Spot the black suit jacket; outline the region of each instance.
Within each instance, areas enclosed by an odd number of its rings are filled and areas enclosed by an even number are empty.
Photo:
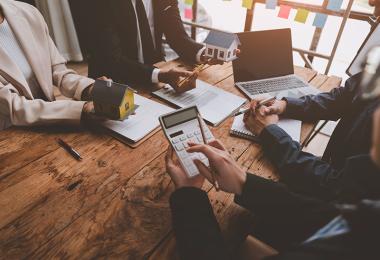
[[[303,242],[339,214],[334,204],[295,193],[282,183],[278,183],[253,175],[248,174],[241,196],[236,196],[235,201],[261,219],[265,219],[267,231],[272,237],[266,237],[266,242],[276,241],[275,247],[280,250],[280,254],[268,259],[359,259],[367,259],[376,254],[378,258],[377,247],[373,241],[378,241],[380,224],[379,214],[367,216],[362,214],[364,209],[359,209],[346,218],[350,225],[351,233],[331,238],[304,244]],[[193,188],[182,188],[173,193],[170,200],[174,230],[177,240],[178,251],[181,259],[236,259],[236,254],[231,254],[227,251],[228,245],[225,244],[206,193],[201,190]],[[342,189],[332,199],[336,202],[346,202],[345,193],[356,194],[351,196],[351,202],[359,203],[362,198],[378,199],[380,191],[380,171],[371,161],[368,156],[364,155],[348,159],[343,170],[349,180],[342,181]],[[364,173],[367,184],[372,183],[373,189],[363,189],[362,184],[352,185],[360,182]]]
[[[347,81],[345,87],[337,88],[328,93],[324,93],[313,96],[306,96],[299,99],[287,98],[288,104],[285,117],[293,118],[303,120],[340,120],[330,140],[322,159],[311,154],[302,151],[299,143],[293,141],[289,135],[276,125],[271,125],[264,129],[260,136],[262,142],[265,155],[276,165],[279,170],[281,182],[286,183],[292,190],[315,197],[328,199],[331,193],[336,192],[337,186],[337,182],[341,177],[343,167],[347,158],[360,154],[368,154],[371,146],[373,113],[380,104],[379,100],[369,101],[363,101],[358,98],[360,73]]]
[[[92,40],[88,42],[89,76],[95,78],[105,75],[112,78],[113,80],[130,84],[137,83],[150,84],[152,72],[154,68],[152,64],[142,64],[138,62],[137,39],[137,22],[135,12],[131,0],[81,0],[89,2],[88,6],[91,11],[93,18],[93,26],[87,29],[87,34]],[[197,43],[188,36],[183,26],[178,7],[178,0],[153,0],[153,4],[155,25],[155,35],[153,36],[156,44],[155,57],[155,62],[162,61],[164,57],[162,46],[162,37],[165,36],[170,46],[179,54],[182,59],[195,62],[196,54],[204,46]]]

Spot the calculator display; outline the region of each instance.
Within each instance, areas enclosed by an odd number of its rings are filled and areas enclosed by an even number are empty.
[[[170,115],[166,116],[162,118],[166,128],[169,128],[183,123],[197,118],[198,114],[198,112],[196,108],[188,108],[190,109],[183,110],[177,113],[174,113]]]

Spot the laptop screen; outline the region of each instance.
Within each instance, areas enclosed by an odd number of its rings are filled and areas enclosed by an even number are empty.
[[[277,30],[273,30],[249,32],[239,33],[238,36],[241,42],[240,48],[241,52],[238,59],[233,61],[233,69],[235,82],[243,82],[289,75],[294,73],[292,48],[291,29],[279,29]]]

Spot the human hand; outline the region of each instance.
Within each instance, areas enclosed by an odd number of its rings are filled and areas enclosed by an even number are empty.
[[[277,124],[279,120],[279,116],[276,114],[271,114],[268,112],[268,108],[264,105],[262,106],[258,106],[257,103],[251,103],[251,105],[250,109],[246,114],[245,112],[243,120],[245,124],[245,125],[252,133],[256,135],[260,135],[264,128],[268,126],[273,124]]]
[[[374,163],[380,168],[380,108],[378,108],[375,112],[373,118],[373,133],[371,153],[371,157]]]
[[[218,182],[219,188],[226,192],[232,193],[236,194],[241,195],[244,185],[246,181],[246,173],[237,163],[232,157],[220,141],[214,140],[207,145],[203,144],[194,144],[190,143],[187,152],[192,153],[202,153],[208,158],[211,168],[206,167],[201,160],[194,160],[194,162],[200,172],[202,176],[206,177],[213,184],[214,178]]]
[[[93,92],[94,84],[91,84],[91,85],[83,90],[81,99],[85,101],[89,101],[93,100]],[[104,76],[101,77],[97,79],[100,80],[107,81],[111,81],[112,83],[112,79],[108,78]]]
[[[174,157],[174,152],[172,147],[170,146],[168,149],[165,159],[166,165],[166,169],[170,176],[174,184],[176,189],[178,189],[184,187],[191,187],[200,188],[202,187],[204,182],[204,178],[202,175],[198,175],[193,177],[188,177],[188,176],[182,167]]]
[[[106,120],[106,118],[95,114],[95,109],[94,104],[91,100],[90,102],[86,102],[83,107],[82,110],[81,120],[87,122],[97,121],[101,121]]]
[[[374,15],[378,17],[379,15],[380,17],[380,0],[369,0],[368,3],[369,1],[369,5],[375,7],[374,11]]]
[[[275,114],[280,115],[284,113],[286,109],[287,105],[287,102],[284,100],[278,100],[276,99],[262,106],[263,108],[264,106],[264,112],[267,114]],[[259,105],[264,99],[265,101],[265,97],[261,97],[261,98],[254,99],[252,100],[250,105],[253,110],[253,111],[261,105]]]
[[[187,91],[192,88],[195,88],[195,81],[198,75],[195,73],[182,69],[177,68],[173,68],[171,69],[161,69],[161,70],[158,76],[159,81],[170,85],[177,91],[175,92],[183,92]],[[189,78],[187,82],[179,88],[178,85],[183,78]]]

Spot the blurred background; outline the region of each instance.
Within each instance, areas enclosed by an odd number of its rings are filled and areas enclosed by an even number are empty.
[[[288,19],[278,18],[279,7],[273,10],[266,8],[265,1],[257,1],[254,7],[252,24],[249,30],[258,30],[282,28],[287,27],[292,29],[293,47],[308,50],[312,49],[321,54],[328,55],[332,52],[343,18],[339,16],[329,15],[325,27],[320,30],[313,26],[315,13],[311,12],[304,24],[294,21],[297,10],[297,5],[294,6]],[[26,0],[25,2],[35,5],[43,14],[48,24],[53,38],[62,54],[69,61],[80,62],[85,60],[86,35],[81,33],[81,26],[96,17],[87,16],[82,12],[81,0]],[[189,8],[189,0],[179,0],[179,4],[184,21],[192,22],[209,27],[232,32],[240,32],[246,30],[247,9],[242,6],[242,0],[198,0],[195,13],[190,14],[197,19],[189,19],[189,14],[185,15],[185,10]],[[371,28],[371,24],[363,18],[358,19],[354,16],[349,18],[341,36],[336,53],[327,74],[339,76],[344,80],[348,78],[345,72]],[[365,14],[369,17],[373,10],[368,4],[368,0],[354,0],[351,12],[357,12],[361,14]],[[326,73],[327,60],[322,58],[311,57],[313,68],[321,73]],[[313,5],[323,6],[325,0],[288,0],[289,3]],[[199,41],[203,41],[209,31],[198,27],[195,37]],[[295,51],[294,60],[296,65],[305,66],[304,60]],[[168,60],[176,58],[175,54],[169,47],[165,46]],[[350,0],[343,0],[342,13],[347,6]],[[317,31],[318,36],[317,44],[312,48],[314,37]],[[190,35],[191,30],[190,26],[186,26]]]

